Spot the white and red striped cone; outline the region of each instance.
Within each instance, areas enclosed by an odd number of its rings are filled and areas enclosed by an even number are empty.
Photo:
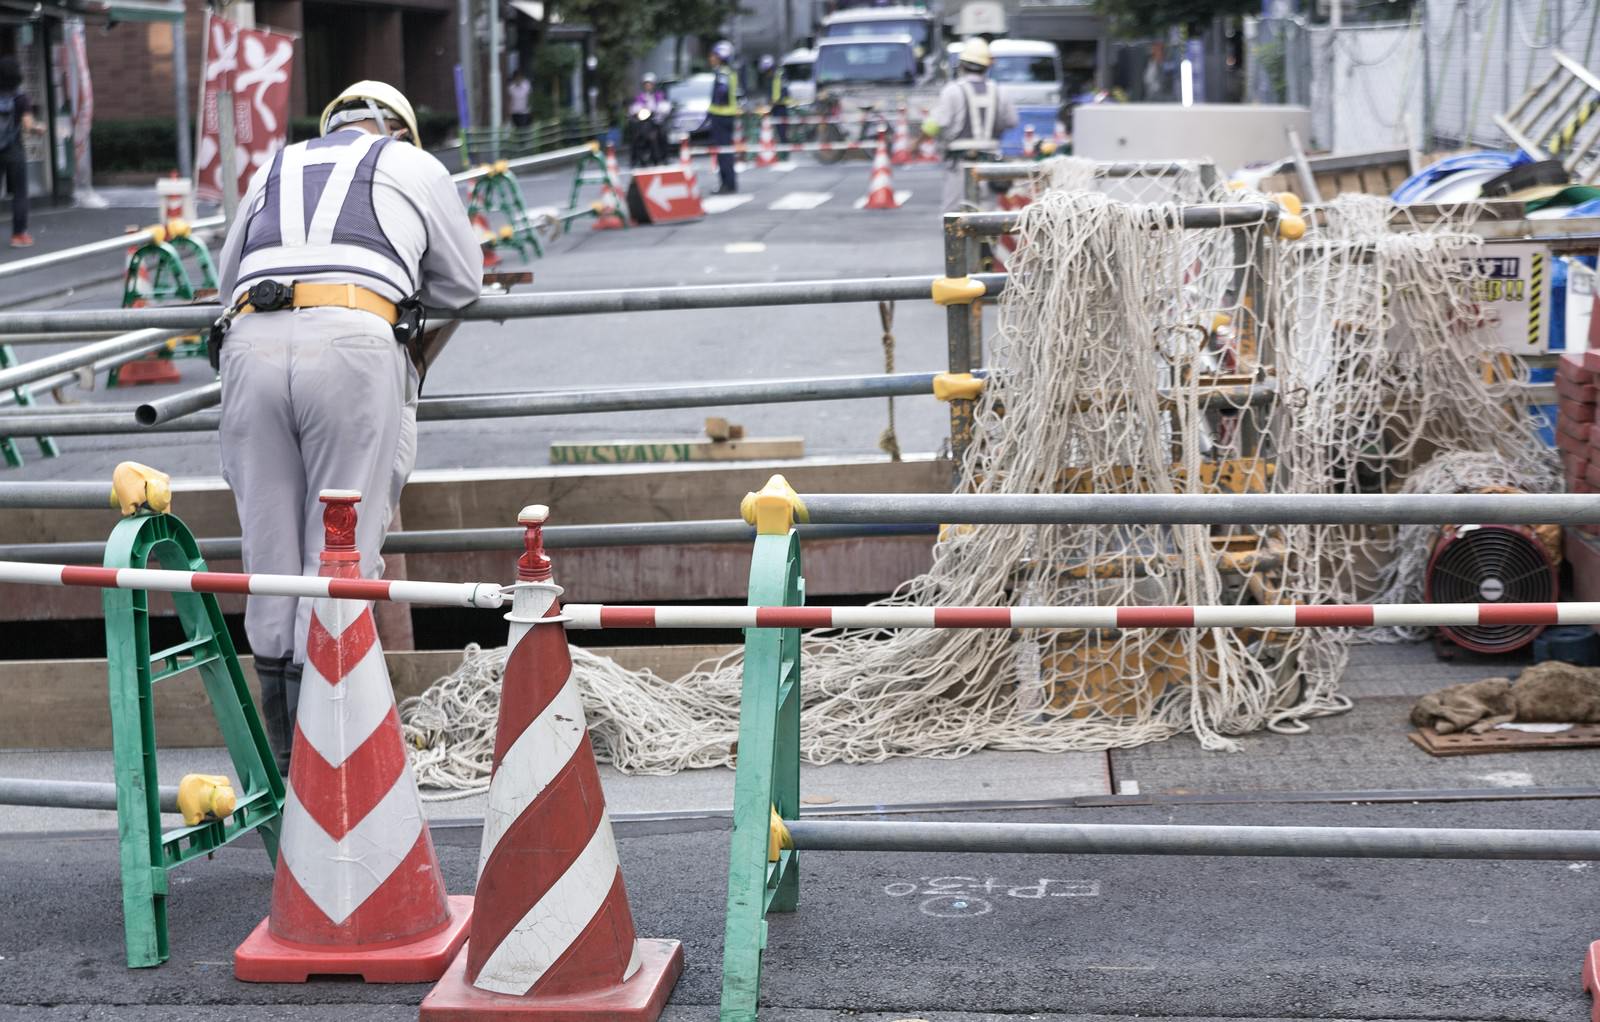
[[[614,145],[607,144],[605,164],[607,180],[602,183],[601,197],[596,208],[597,214],[592,230],[624,229],[627,225],[623,218],[620,179],[620,170],[617,162]]]
[[[942,162],[938,149],[936,138],[921,131],[919,126],[919,139],[916,151],[916,163],[935,163]],[[922,110],[922,121],[926,122],[928,115],[928,110]]]
[[[407,757],[393,694],[369,603],[319,598],[313,604],[270,914],[234,953],[235,977],[251,982],[303,982],[313,975],[358,975],[368,982],[419,983],[438,979],[467,938],[474,903],[470,897],[448,896]],[[357,492],[322,491],[326,537],[319,576],[360,578],[355,536]]]
[[[912,161],[913,155],[910,139],[909,108],[903,103],[900,109],[901,116],[895,127],[891,158],[894,165],[905,165]]]
[[[873,162],[868,194],[862,208],[876,210],[899,208],[899,204],[893,188],[891,167],[887,142],[884,136],[880,131],[876,154]]]
[[[651,1022],[658,1018],[682,970],[682,948],[676,940],[637,940],[578,688],[574,678],[558,595],[541,542],[547,508],[535,505],[518,515],[527,534],[510,615],[509,653],[503,675],[472,938],[421,1006],[422,1022],[456,1022],[486,1018],[626,1022]]]
[[[1033,159],[1038,155],[1036,134],[1032,124],[1025,124],[1023,130],[1023,151],[1025,159]]]
[[[699,199],[698,183],[694,168],[689,137],[685,135],[680,144],[679,161],[692,197]]]
[[[761,119],[756,164],[759,169],[774,166],[779,162],[776,150],[775,138],[769,115],[763,115]]]

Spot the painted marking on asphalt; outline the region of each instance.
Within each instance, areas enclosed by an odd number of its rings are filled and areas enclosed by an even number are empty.
[[[766,251],[766,244],[759,242],[736,242],[724,245],[724,252],[728,254],[752,254]]]
[[[702,201],[702,206],[707,214],[717,214],[726,212],[753,200],[753,196],[746,194],[733,194],[729,195],[708,195]]]
[[[897,205],[903,206],[909,201],[913,194],[911,190],[895,191],[896,201]],[[859,210],[864,208],[869,196],[862,196],[853,202],[853,208]]]
[[[1047,878],[1021,883],[1004,882],[993,877],[939,876],[892,882],[883,886],[884,895],[895,898],[918,896],[923,899],[917,907],[922,914],[940,918],[959,918],[986,915],[993,911],[996,901],[1001,897],[1037,901],[1046,897],[1097,897],[1102,893],[1099,880],[1064,880]]]
[[[798,169],[798,164],[793,162],[781,162],[768,168],[771,173],[787,173]]]
[[[801,191],[789,192],[767,206],[768,210],[808,210],[813,209],[829,201],[833,197],[832,193]]]

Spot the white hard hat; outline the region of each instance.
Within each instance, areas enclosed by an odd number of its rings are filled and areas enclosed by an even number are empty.
[[[408,130],[412,144],[422,148],[416,115],[410,103],[398,89],[386,83],[365,79],[350,85],[325,107],[320,119],[321,134],[325,134],[343,124],[364,120],[384,121],[389,118],[399,119]]]
[[[975,37],[965,41],[961,49],[959,59],[960,63],[987,68],[991,66],[992,59],[988,43],[980,37]]]

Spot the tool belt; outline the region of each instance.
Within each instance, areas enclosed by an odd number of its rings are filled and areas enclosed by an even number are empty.
[[[402,344],[422,372],[417,348],[424,326],[423,306],[418,293],[397,304],[367,289],[354,284],[300,283],[287,284],[270,279],[257,282],[213,324],[208,339],[208,355],[213,369],[220,369],[220,351],[233,320],[241,315],[307,308],[342,308],[368,312],[389,324],[398,343]]]

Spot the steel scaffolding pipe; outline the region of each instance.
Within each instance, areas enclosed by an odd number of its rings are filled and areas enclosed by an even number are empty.
[[[537,171],[565,165],[576,161],[594,150],[591,145],[583,144],[549,152],[507,160],[507,169],[512,172],[525,171]],[[452,181],[459,183],[470,182],[487,175],[489,168],[489,164],[482,164],[451,176]]]
[[[90,810],[117,810],[116,785],[111,783],[22,778],[0,778],[0,805],[7,805]],[[161,811],[166,812],[177,812],[177,787],[162,785],[159,789]]]
[[[1142,524],[1173,525],[1373,525],[1502,523],[1507,524],[1600,524],[1600,496],[1548,494],[1408,494],[1400,495],[1244,494],[1061,494],[1039,495],[909,494],[800,495],[807,520],[814,523],[892,523],[1101,525]]]
[[[66,370],[88,365],[109,357],[127,355],[131,358],[157,350],[166,343],[168,332],[164,330],[139,330],[4,369],[0,369],[0,391],[36,382]]]
[[[1276,223],[1281,209],[1274,203],[1229,203],[1225,204],[1197,204],[1178,207],[1178,223],[1182,228],[1193,229],[1244,227]],[[955,231],[964,236],[986,237],[1015,232],[1022,216],[1021,212],[1001,212],[997,213],[946,214],[947,219],[956,218]]]
[[[221,382],[214,382],[205,386],[177,394],[151,400],[137,406],[134,412],[134,417],[138,425],[148,427],[221,404]]]
[[[0,266],[0,279],[50,268],[82,258],[121,251],[143,244],[151,239],[151,229],[147,229],[66,249],[13,261]],[[226,221],[222,215],[198,219],[191,224],[191,231],[200,231],[222,226]]]
[[[418,421],[435,421],[572,414],[582,412],[615,412],[715,406],[803,402],[933,394],[934,373],[910,373],[678,386],[424,397],[417,406]],[[221,412],[199,414],[220,401],[220,383],[131,408],[100,406],[68,411],[18,412],[0,418],[0,437],[120,434],[136,423],[151,431],[191,432],[217,429]]]
[[[627,289],[484,296],[462,310],[429,310],[431,320],[503,321],[522,318],[654,311],[744,308],[770,306],[930,299],[935,276],[909,276]],[[9,311],[0,313],[0,333],[15,331],[42,332],[155,328],[196,331],[208,328],[220,313],[220,305],[211,304],[125,309],[38,311]],[[1001,294],[1006,274],[975,274],[972,278],[984,284],[987,298]]]
[[[818,851],[1035,853],[1064,854],[1311,857],[1437,859],[1489,859],[1587,861],[1600,859],[1600,831],[1420,828],[1020,823],[857,821],[801,819],[784,821],[797,849]]]
[[[36,333],[19,333],[5,334],[0,340],[9,345],[54,344],[94,341],[116,336],[115,331],[98,331],[71,333],[56,333],[52,332]]]
[[[1113,162],[1096,164],[1094,176],[1107,178],[1141,176],[1164,177],[1176,176],[1191,168],[1198,169],[1200,165],[1179,161],[1167,162]],[[1024,161],[1017,162],[976,163],[969,166],[968,171],[981,181],[1024,179],[1035,173],[1048,168],[1048,161]]]
[[[108,509],[112,507],[110,482],[45,481],[41,482],[0,482],[0,509]]]
[[[702,543],[748,543],[754,539],[755,529],[739,519],[671,522],[546,526],[543,533],[546,548],[563,549]],[[526,529],[519,527],[404,531],[387,534],[381,550],[386,554],[417,554],[524,550]],[[97,541],[0,545],[0,560],[46,563],[99,564],[103,561],[104,543]],[[936,527],[919,525],[827,525],[798,527],[802,538],[806,540],[935,534]],[[239,537],[197,539],[201,555],[209,561],[241,560],[241,541]]]

